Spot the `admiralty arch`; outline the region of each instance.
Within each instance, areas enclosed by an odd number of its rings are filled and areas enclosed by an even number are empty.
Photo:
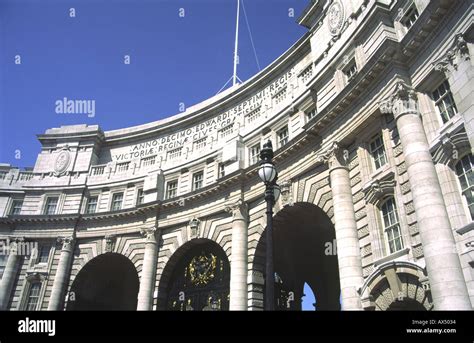
[[[467,0],[311,0],[296,22],[308,30],[297,42],[257,75],[179,113],[158,121],[106,132],[96,125],[74,125],[48,129],[38,136],[41,146],[34,167],[26,169],[0,164],[0,310],[262,310],[266,301],[274,301],[279,310],[300,310],[305,283],[314,291],[317,310],[472,310],[474,299],[474,102],[474,4]],[[268,140],[272,141],[281,194],[274,207],[273,238],[276,292],[273,300],[265,298],[265,188],[258,174],[261,147]]]

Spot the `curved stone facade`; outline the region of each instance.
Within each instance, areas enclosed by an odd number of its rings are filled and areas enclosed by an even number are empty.
[[[313,1],[298,20],[309,32],[267,68],[249,80],[167,119],[135,127],[103,132],[98,126],[76,125],[50,129],[38,137],[43,146],[34,168],[26,171],[0,164],[0,238],[4,239],[0,291],[0,309],[60,310],[84,308],[103,293],[93,278],[108,272],[100,264],[108,262],[117,275],[135,275],[140,287],[130,280],[129,289],[111,296],[117,309],[203,309],[262,310],[264,301],[264,230],[266,226],[264,188],[257,174],[260,146],[269,139],[273,142],[282,193],[275,207],[275,264],[282,284],[281,308],[298,309],[304,282],[308,282],[316,295],[318,309],[368,309],[471,309],[474,302],[474,254],[471,188],[461,177],[471,178],[472,150],[474,139],[474,108],[472,104],[474,85],[473,6],[470,1],[426,0],[404,1],[373,0]],[[299,244],[312,264],[303,267]],[[179,282],[194,296],[179,292]],[[183,267],[184,280],[173,271]],[[101,308],[112,308],[104,301]]]

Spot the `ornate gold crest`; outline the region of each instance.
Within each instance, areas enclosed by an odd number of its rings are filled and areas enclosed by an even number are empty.
[[[194,285],[200,286],[205,285],[214,278],[215,274],[217,261],[217,257],[209,252],[209,254],[201,253],[201,255],[193,257],[189,265],[189,270],[191,282]]]

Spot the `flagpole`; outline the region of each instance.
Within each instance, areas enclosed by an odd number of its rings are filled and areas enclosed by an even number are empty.
[[[233,76],[233,85],[236,85],[237,81],[237,72],[238,52],[238,44],[239,24],[239,20],[240,4],[240,0],[237,0],[237,11],[236,28],[235,41],[234,58],[234,62],[233,71],[234,69]]]

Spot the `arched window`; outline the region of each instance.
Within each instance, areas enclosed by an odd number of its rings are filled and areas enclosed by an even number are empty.
[[[455,166],[457,176],[458,176],[462,191],[462,193],[465,198],[467,202],[471,218],[474,219],[474,193],[473,195],[474,187],[474,176],[473,169],[474,159],[472,154],[468,154],[461,159]]]
[[[393,197],[391,197],[384,202],[381,207],[381,213],[383,224],[384,230],[386,237],[390,253],[393,253],[402,249],[403,248],[403,244],[397,211],[395,201]]]

